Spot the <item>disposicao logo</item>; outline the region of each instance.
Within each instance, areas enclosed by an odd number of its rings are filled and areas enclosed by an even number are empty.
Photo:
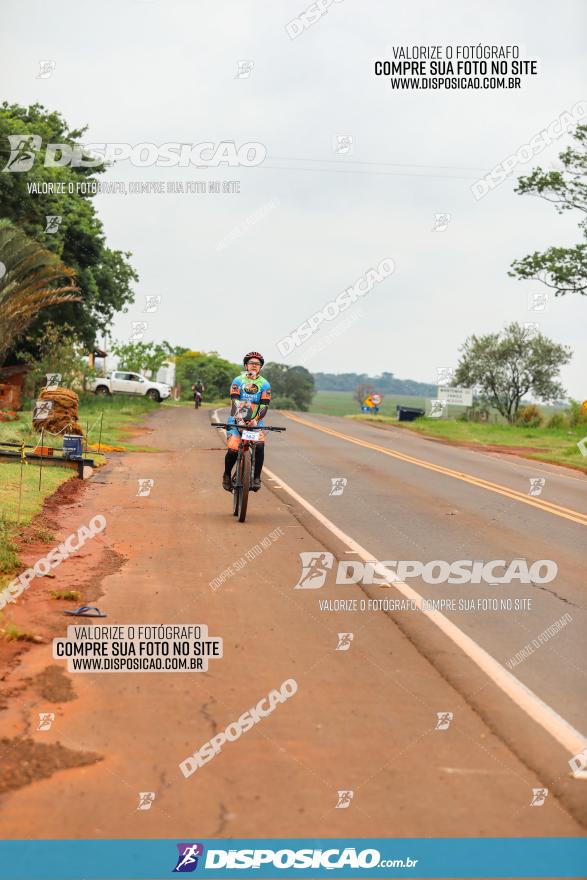
[[[47,143],[41,164],[49,168],[69,166],[75,168],[93,168],[128,160],[134,167],[219,167],[223,165],[252,167],[260,164],[266,159],[267,151],[266,145],[256,142],[246,142],[239,146],[233,141],[190,143],[169,142],[164,144],[142,143],[136,144],[114,143],[77,144],[57,143]],[[41,136],[36,134],[7,135],[10,148],[10,154],[2,172],[19,173],[31,171],[34,167],[36,155],[42,152],[43,144]]]
[[[192,872],[197,868],[199,859],[203,855],[204,849],[201,843],[177,843],[178,855],[177,863],[173,871],[179,873]]]
[[[524,558],[510,560],[492,560],[487,562],[476,560],[459,560],[452,562],[437,560],[426,562],[414,560],[402,561],[386,560],[365,562],[354,560],[340,560],[336,568],[336,585],[345,585],[361,583],[365,585],[385,585],[396,582],[402,583],[409,578],[421,578],[426,584],[474,584],[487,583],[491,585],[509,584],[515,581],[525,584],[540,584],[552,582],[558,573],[556,561],[543,559],[530,563]],[[324,551],[300,552],[301,575],[294,589],[319,589],[324,586],[329,570],[334,569],[334,554]]]

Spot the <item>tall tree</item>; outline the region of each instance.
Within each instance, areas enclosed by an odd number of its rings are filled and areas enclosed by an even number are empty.
[[[462,354],[455,372],[453,384],[460,386],[477,386],[482,399],[495,407],[510,423],[514,423],[521,401],[525,395],[531,393],[539,399],[546,402],[565,397],[565,391],[558,379],[560,368],[571,360],[572,354],[569,348],[558,344],[540,334],[534,336],[530,330],[514,322],[500,332],[478,337],[473,335],[467,339],[461,348]]]
[[[131,253],[108,248],[102,222],[98,219],[90,190],[98,175],[107,170],[104,163],[88,168],[65,165],[45,167],[47,144],[63,143],[72,147],[79,146],[86,128],[70,129],[60,113],[47,111],[40,103],[27,107],[4,102],[0,108],[0,200],[2,216],[11,220],[28,235],[36,239],[74,270],[81,295],[77,302],[70,302],[57,306],[49,312],[42,310],[26,335],[33,347],[35,338],[41,336],[44,322],[49,319],[57,323],[67,323],[81,342],[88,347],[94,343],[98,334],[106,331],[115,313],[125,309],[134,297],[131,285],[139,279],[129,261]],[[14,159],[15,146],[20,142],[25,145],[20,148],[33,160],[29,170],[19,171]],[[61,217],[53,232],[48,231],[48,216]],[[64,192],[42,191],[57,183]]]
[[[228,398],[232,380],[243,368],[222,358],[215,352],[203,352],[188,351],[175,356],[176,370],[176,381],[181,390],[181,394],[184,399],[191,397],[190,387],[198,380],[202,381],[205,387],[204,400],[211,401],[211,400]]]
[[[48,313],[54,314],[60,304],[79,301],[80,297],[73,270],[65,266],[57,256],[26,235],[8,220],[0,218],[0,261],[2,270],[0,274],[0,366],[3,363],[9,350],[22,335],[40,311],[46,309]]]
[[[583,217],[579,224],[583,238],[587,241],[587,125],[579,125],[574,134],[577,147],[570,147],[558,155],[563,167],[561,171],[544,171],[538,166],[529,176],[519,178],[515,192],[538,196],[552,203],[559,213],[577,209]],[[581,243],[571,248],[554,246],[542,252],[537,251],[513,263],[509,275],[523,279],[538,280],[555,291],[555,296],[571,293],[587,294],[587,243]]]
[[[367,396],[375,391],[375,387],[373,385],[365,383],[361,383],[354,389],[353,394],[354,399],[361,405],[362,405]]]
[[[301,366],[292,366],[276,363],[267,363],[262,370],[262,375],[270,382],[273,399],[283,398],[293,402],[296,408],[302,411],[308,410],[315,391],[314,379],[311,373],[305,368]]]
[[[110,351],[119,358],[118,368],[138,372],[145,370],[151,371],[151,374],[155,375],[163,363],[170,358],[169,352],[166,346],[157,343],[140,341],[127,343],[113,342],[110,347]]]

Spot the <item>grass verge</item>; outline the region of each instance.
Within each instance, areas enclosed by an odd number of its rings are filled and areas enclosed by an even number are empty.
[[[30,632],[20,629],[12,624],[8,624],[4,628],[0,630],[0,636],[7,641],[24,641],[34,643],[42,643],[43,639]]]
[[[62,483],[72,478],[77,479],[70,468],[52,465],[43,467],[39,487],[40,463],[30,461],[22,465],[19,461],[0,460],[0,588],[8,583],[21,566],[16,541],[23,529],[42,509],[44,501],[56,491]],[[101,444],[104,451],[157,451],[151,447],[134,444],[129,435],[145,415],[161,406],[146,398],[118,397],[107,398],[85,395],[79,404],[79,422],[89,434],[88,454],[98,466],[106,460],[96,452],[102,426]],[[0,422],[0,445],[5,442],[32,444],[39,442],[39,437],[32,426],[32,409],[19,412],[19,420],[12,422]],[[26,534],[24,541],[37,540],[50,541],[53,537],[43,529],[32,535]],[[44,444],[58,449],[62,444],[62,438],[45,436]]]
[[[583,456],[577,444],[587,435],[587,427],[583,425],[573,428],[553,428],[541,427],[531,428],[517,425],[464,422],[456,420],[445,420],[419,419],[413,422],[399,422],[391,417],[354,415],[349,418],[376,424],[387,424],[425,436],[477,448],[494,447],[506,451],[510,450],[527,458],[534,459],[575,468],[587,474],[587,456]]]
[[[53,590],[50,594],[53,599],[57,600],[78,601],[80,598],[80,592],[76,590]]]
[[[138,445],[129,440],[128,433],[144,415],[166,404],[158,404],[147,398],[118,396],[106,397],[91,395],[83,395],[79,405],[79,422],[88,436],[88,441],[92,453],[97,450],[99,441],[106,450],[110,447],[115,447],[125,451],[156,451],[149,447]],[[0,422],[0,442],[24,442],[28,444],[40,442],[40,437],[32,426],[32,409],[20,411],[18,422]],[[62,446],[62,437],[44,435],[43,444],[57,449]]]

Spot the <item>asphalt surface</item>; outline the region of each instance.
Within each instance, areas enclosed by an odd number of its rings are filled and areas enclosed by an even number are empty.
[[[12,740],[2,759],[9,764],[26,737],[29,776],[2,796],[1,836],[16,839],[252,837],[427,837],[572,836],[584,834],[586,783],[570,778],[567,753],[422,615],[321,609],[319,600],[354,602],[367,596],[359,585],[336,585],[330,576],[321,590],[295,590],[302,551],[331,551],[344,560],[345,548],[278,483],[266,476],[264,490],[252,497],[246,523],[232,517],[230,496],[220,486],[224,455],[222,437],[210,425],[210,411],[164,406],[150,418],[148,443],[161,452],[118,455],[86,485],[80,499],[56,512],[55,543],[100,512],[107,518],[106,530],[56,569],[49,585],[37,578],[10,612],[10,620],[42,637],[44,644],[30,645],[3,679],[3,731]],[[584,527],[480,488],[333,437],[276,414],[271,419],[288,427],[284,436],[270,435],[266,466],[380,558],[441,559],[503,556],[554,556],[564,574],[555,589],[578,602],[582,584],[573,582]],[[205,624],[224,641],[224,656],[203,673],[65,673],[65,663],[52,658],[51,638],[65,635],[64,606],[49,599],[50,591],[75,588],[108,614],[105,624]],[[516,669],[569,720],[580,719],[578,675],[561,656],[580,668],[581,654],[569,643],[578,611],[572,606],[573,621],[550,643]],[[339,420],[310,417],[310,421],[424,458],[447,461],[466,471],[514,481],[522,491],[526,464],[475,455]],[[550,592],[540,589],[535,610],[517,627],[503,615],[460,615],[458,621],[502,660],[569,607]],[[296,694],[185,779],[179,764],[290,677],[299,684]],[[581,484],[565,473],[552,475],[553,491],[569,506]],[[349,479],[342,496],[329,496],[332,476]],[[38,731],[38,712],[56,713],[50,730]],[[53,678],[67,678],[70,688],[48,689],[48,667]],[[156,794],[149,810],[138,810],[140,791]],[[354,792],[350,807],[337,808],[340,790]],[[43,765],[41,748],[58,748],[67,752],[51,752],[53,765]],[[148,497],[137,494],[138,480],[153,480]],[[354,633],[349,649],[337,650],[341,633]],[[541,805],[531,806],[535,789],[549,789]],[[371,594],[391,596],[394,589],[371,587]],[[439,713],[450,713],[449,723],[439,727]],[[540,661],[544,682],[532,668]]]
[[[269,436],[266,464],[340,528],[381,560],[455,561],[460,560],[553,560],[559,569],[553,582],[542,584],[477,585],[425,584],[420,577],[408,581],[424,598],[498,599],[499,610],[446,611],[447,616],[503,665],[567,613],[572,618],[558,634],[539,643],[531,656],[511,668],[517,677],[579,731],[587,731],[587,703],[584,699],[587,677],[585,551],[587,536],[587,477],[570,470],[508,455],[482,453],[427,440],[401,429],[383,429],[348,419],[304,414],[286,418],[274,413],[271,422],[287,426],[287,434]],[[419,459],[420,464],[397,458],[301,424],[299,420],[365,441],[393,452]],[[523,497],[510,497],[458,476],[487,481]],[[546,479],[540,497],[529,496],[531,477]],[[342,495],[330,495],[333,477],[346,477],[347,483]],[[529,599],[532,606],[515,611],[515,599]],[[456,472],[455,476],[424,467],[427,463]],[[512,610],[501,606],[501,600],[512,599]],[[549,508],[548,504],[565,508],[566,513]],[[575,510],[578,522],[566,517]],[[381,596],[391,592],[381,588]]]

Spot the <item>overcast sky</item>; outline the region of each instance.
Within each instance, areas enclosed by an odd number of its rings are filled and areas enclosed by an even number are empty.
[[[477,202],[470,184],[587,95],[584,44],[586,9],[583,0],[493,0],[426,0],[343,0],[292,41],[284,26],[309,5],[302,0],[276,2],[151,0],[61,1],[56,6],[43,0],[3,0],[2,49],[4,98],[24,105],[38,101],[63,114],[71,128],[88,124],[87,142],[260,142],[267,147],[267,160],[256,168],[210,169],[135,168],[127,161],[108,170],[109,180],[241,180],[241,194],[102,195],[95,200],[111,247],[132,251],[139,278],[135,305],[115,322],[115,337],[128,338],[132,321],[147,320],[145,339],[166,340],[198,350],[214,350],[235,361],[251,348],[271,359],[282,360],[275,343],[387,256],[397,265],[394,274],[365,296],[345,331],[343,316],[327,325],[286,359],[315,371],[393,372],[397,377],[436,382],[436,368],[456,366],[459,346],[470,333],[494,332],[510,321],[538,321],[543,333],[575,350],[572,363],[562,372],[568,393],[583,400],[587,395],[585,347],[587,297],[551,298],[545,311],[529,311],[528,296],[546,288],[506,276],[511,260],[548,246],[578,243],[578,215],[559,216],[547,202],[513,193],[515,178],[538,164],[550,168],[570,139],[565,135],[531,161],[517,166],[512,177]],[[389,57],[393,45],[480,44],[520,45],[522,57],[539,61],[539,76],[524,78],[521,91],[394,91],[386,78],[373,76],[374,60]],[[219,251],[218,244],[261,208],[267,214]],[[333,147],[339,134],[353,137],[352,155],[338,155]],[[142,314],[147,295],[162,296],[156,314]],[[37,79],[40,59],[56,61],[50,78]],[[236,77],[239,59],[254,62],[250,77]],[[436,213],[450,213],[448,228],[434,231]]]

